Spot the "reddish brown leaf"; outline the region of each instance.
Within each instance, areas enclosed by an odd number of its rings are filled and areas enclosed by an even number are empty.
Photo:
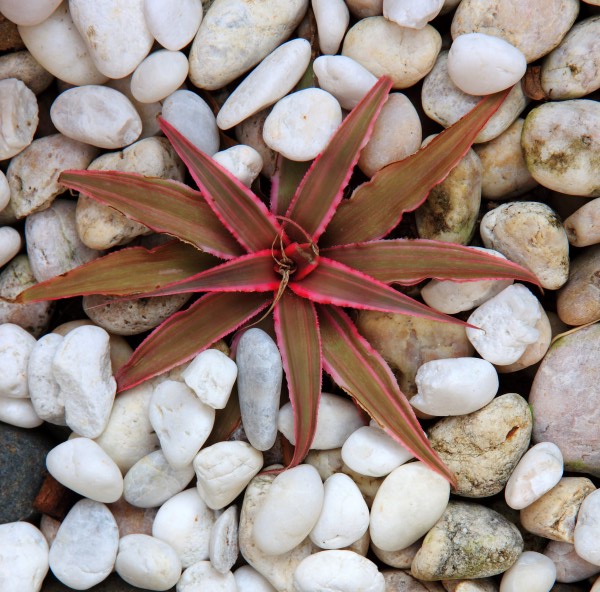
[[[239,426],[241,422],[241,415],[237,390],[235,383],[226,405],[223,409],[216,410],[215,421],[209,437],[203,446],[205,448],[219,442],[226,441]]]
[[[277,167],[275,173],[271,178],[270,208],[271,212],[282,217],[286,212],[297,188],[310,166],[310,161],[302,162],[292,161],[287,159],[281,155],[277,156]]]

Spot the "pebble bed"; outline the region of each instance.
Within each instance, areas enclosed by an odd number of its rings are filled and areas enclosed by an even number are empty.
[[[487,249],[533,270],[544,290],[500,279],[462,283],[432,280],[411,291],[430,306],[468,321],[484,331],[391,314],[359,311],[356,325],[386,359],[419,416],[432,446],[457,477],[456,488],[414,458],[338,392],[322,393],[316,437],[305,463],[275,476],[262,470],[283,465],[282,436],[294,444],[291,403],[281,404],[282,362],[274,339],[259,327],[246,330],[234,346],[221,342],[186,364],[117,396],[113,373],[125,363],[140,335],[186,304],[187,294],[109,304],[93,295],[59,304],[0,304],[0,592],[172,590],[183,592],[533,592],[600,591],[600,430],[600,0],[71,0],[0,0],[0,297],[12,298],[27,288],[127,244],[156,245],[159,238],[147,228],[90,199],[66,194],[56,180],[64,169],[120,170],[184,181],[184,167],[157,127],[156,115],[162,116],[248,186],[272,176],[277,155],[306,162],[321,152],[344,117],[382,74],[392,78],[394,87],[357,165],[364,178],[416,151],[428,137],[455,122],[485,95],[514,86],[505,102],[479,134],[472,149],[404,225],[407,234]],[[216,415],[236,388],[244,425],[226,442],[209,441]],[[39,493],[45,475],[64,503],[41,515]],[[293,92],[313,57],[316,87]]]

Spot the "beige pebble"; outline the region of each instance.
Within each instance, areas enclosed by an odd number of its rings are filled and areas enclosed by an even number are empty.
[[[270,179],[276,169],[276,163],[278,154],[265,143],[263,136],[263,129],[265,121],[270,112],[270,108],[267,108],[249,117],[245,120],[235,127],[235,136],[238,141],[253,148],[260,154],[263,164],[261,173]]]
[[[544,550],[544,555],[548,556],[555,564],[557,582],[566,583],[578,582],[595,575],[600,572],[600,566],[597,566],[581,558],[576,554],[574,545],[568,543],[556,541],[551,541]]]
[[[0,79],[11,78],[17,78],[23,82],[37,95],[47,88],[53,82],[54,76],[44,69],[32,55],[29,51],[24,50],[6,54],[0,57]]]
[[[374,16],[379,16],[383,14],[383,0],[345,0],[352,14],[359,19]]]
[[[600,243],[600,197],[588,202],[564,220],[564,225],[570,244],[577,247],[582,247]]]

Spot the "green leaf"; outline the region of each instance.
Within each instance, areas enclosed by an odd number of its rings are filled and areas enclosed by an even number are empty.
[[[403,160],[390,164],[376,173],[370,181],[358,187],[351,198],[340,205],[327,230],[324,240],[328,245],[339,245],[367,241],[383,237],[399,223],[404,212],[413,210],[423,203],[432,188],[443,180],[465,155],[480,130],[501,105],[510,89],[482,99],[475,108],[453,125],[439,134],[424,148]]]
[[[119,391],[128,389],[152,377],[165,372],[178,365],[187,361],[219,339],[227,335],[268,305],[273,295],[238,293],[209,293],[198,300],[186,310],[173,315],[154,330],[134,352],[129,360],[119,371],[116,376]]]
[[[68,188],[78,191],[106,205],[113,207],[131,219],[144,224],[156,232],[169,234],[202,250],[224,259],[229,259],[243,253],[239,245],[227,231],[198,192],[176,181],[145,177],[139,174],[111,171],[78,171],[68,170],[60,174],[59,181]]]
[[[431,447],[408,401],[399,388],[391,370],[383,359],[358,332],[350,319],[342,310],[329,306],[318,306],[317,312],[320,324],[323,352],[324,369],[342,389],[348,393],[386,432],[431,468],[455,485],[455,478]]]
[[[190,277],[218,263],[217,259],[187,244],[175,240],[150,250],[140,247],[125,248],[80,266],[70,271],[35,285],[21,293],[15,300],[19,303],[56,299],[93,294],[99,294],[115,296],[130,296],[152,291],[163,285]]]
[[[286,375],[290,399],[294,413],[295,451],[289,467],[297,466],[308,453],[316,430],[317,415],[321,389],[322,370],[321,363],[321,346],[316,313],[312,303],[293,294],[286,290],[274,309],[275,330],[284,368]]]
[[[270,209],[275,215],[283,216],[286,212],[298,186],[308,170],[311,163],[307,161],[300,162],[287,159],[280,154],[277,158],[276,170],[271,179]]]

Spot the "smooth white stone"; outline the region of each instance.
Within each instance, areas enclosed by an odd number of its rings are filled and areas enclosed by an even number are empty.
[[[240,494],[255,475],[259,472],[263,465],[263,454],[244,441],[226,441],[219,442],[200,451],[192,462],[197,478],[197,487],[200,496],[211,509],[221,509],[230,503]]]
[[[138,139],[142,130],[141,120],[133,105],[125,95],[111,88],[95,85],[89,85],[70,89],[60,94],[55,100],[50,110],[52,122],[60,132],[70,138],[102,148],[113,149],[121,148],[132,143]]]
[[[5,160],[19,153],[31,143],[38,124],[38,105],[36,96],[23,82],[14,78],[0,80],[0,111],[2,115],[2,126],[0,130],[0,160]]]
[[[577,555],[581,558],[595,565],[600,565],[600,549],[598,542],[600,535],[600,490],[597,489],[588,495],[583,501],[580,507],[574,533],[574,544]]]
[[[418,390],[417,395],[410,399],[411,405],[420,411],[430,415],[445,416],[462,415],[474,412],[488,404],[495,396],[499,387],[498,375],[493,365],[488,361],[477,358],[449,358],[429,361],[420,366],[415,377],[415,382]]]
[[[6,208],[9,203],[11,195],[10,194],[10,187],[8,181],[4,172],[0,171],[0,212]]]
[[[332,95],[323,90],[314,88],[308,88],[291,94],[278,101],[265,121],[263,131],[263,137],[267,145],[287,158],[294,161],[306,161],[315,158],[327,145],[332,136],[341,123],[342,115],[340,104]]]
[[[268,580],[252,567],[248,565],[244,565],[236,570],[234,573],[234,577],[237,585],[237,592],[277,592],[275,588],[270,584]]]
[[[309,535],[314,544],[323,549],[339,549],[349,546],[361,538],[369,528],[369,510],[360,490],[350,477],[342,473],[335,473],[324,482],[324,494],[322,510],[316,523]]]
[[[25,45],[37,62],[49,72],[64,82],[78,86],[90,84],[101,84],[107,81],[108,77],[101,73],[96,67],[81,36],[77,30],[70,15],[66,0],[44,21],[34,26],[25,26],[19,27],[19,33]]]
[[[168,380],[156,386],[150,403],[149,412],[150,421],[159,439],[163,453],[170,465],[177,469],[189,466],[200,449],[210,434],[215,421],[215,410],[202,402],[198,398],[190,388],[178,381]]]
[[[292,550],[306,538],[317,522],[323,506],[324,488],[318,472],[312,465],[301,464],[280,474],[276,477],[268,491],[266,496],[255,517],[253,534],[256,545],[263,552],[270,555],[280,555]]]
[[[520,510],[528,506],[541,497],[559,482],[563,473],[563,458],[560,449],[553,442],[541,442],[529,449],[521,459],[513,471],[506,485],[505,492],[505,498],[508,505],[515,510]]]
[[[119,0],[97,0],[91,3],[86,0],[69,0],[69,6],[74,23],[79,31],[98,70],[108,77],[118,79],[129,75],[147,55],[153,45],[153,38],[146,25],[144,14],[144,0],[130,0],[124,3]]]
[[[484,280],[461,282],[449,280],[437,280],[433,279],[421,289],[421,296],[429,306],[447,314],[454,314],[472,309],[482,304],[509,286],[513,284],[513,280]],[[497,257],[507,259],[503,254],[492,249],[486,249],[479,247],[469,247]]]
[[[522,553],[514,564],[503,574],[500,586],[500,592],[549,592],[555,583],[556,577],[556,567],[550,558],[540,553],[532,551],[527,551]]]
[[[118,467],[114,462],[98,444],[87,438],[75,438],[61,443],[49,452],[46,459],[46,465],[49,472],[55,479],[70,489],[90,499],[104,503],[111,503],[116,501],[121,497],[123,490],[123,478]]]
[[[192,465],[179,469],[174,469],[167,461],[162,451],[158,450],[145,456],[134,464],[124,477],[124,497],[126,501],[135,506],[143,508],[150,508],[159,506],[184,489],[190,482],[195,474]]]
[[[198,0],[144,0],[144,11],[147,27],[155,39],[166,49],[174,51],[180,50],[191,42],[196,34],[202,20],[203,12],[202,2]]]
[[[75,504],[64,519],[51,546],[49,554],[49,565],[54,575],[65,585],[77,590],[85,590],[104,580],[113,570],[119,544],[119,533],[117,524],[112,514],[104,504],[85,498]]]
[[[19,427],[26,428],[34,428],[43,424],[43,420],[37,416],[30,399],[19,399],[0,396],[0,421]]]
[[[219,133],[215,118],[210,108],[203,99],[193,92],[185,90],[177,90],[166,98],[163,102],[162,117],[173,126],[193,144],[202,151],[211,156],[219,150]]]
[[[313,441],[310,449],[323,450],[333,449],[341,447],[351,433],[365,424],[355,404],[348,398],[323,392],[320,397],[318,409],[317,424]],[[294,421],[292,404],[288,402],[279,411],[278,428],[291,443],[295,446]]]
[[[322,54],[337,54],[342,40],[348,28],[349,20],[349,12],[348,7],[343,0],[311,0],[312,7],[317,25],[319,45]]]
[[[528,345],[537,341],[539,337],[539,332],[535,326],[541,315],[536,297],[524,286],[520,284],[513,284],[477,308],[469,317],[468,323],[480,329],[466,328],[467,337],[481,356],[493,364],[506,365],[516,362],[524,352]]]
[[[66,424],[77,434],[90,438],[96,438],[102,433],[108,422],[116,392],[116,382],[112,374],[110,355],[109,334],[103,329],[96,326],[81,326],[67,334],[57,349],[52,362],[52,369],[54,377],[64,395]]]
[[[384,17],[403,27],[416,29],[420,29],[424,27],[439,14],[444,4],[444,0],[383,0],[383,13]]]
[[[18,25],[35,25],[41,22],[50,16],[61,2],[61,0],[0,0],[0,11],[5,18]]]
[[[13,522],[0,524],[0,571],[0,589],[9,592],[39,592],[48,569],[48,545],[42,533],[34,526],[26,522]]]
[[[399,443],[377,426],[362,426],[351,434],[343,444],[341,452],[343,462],[352,470],[362,475],[374,477],[382,477],[387,475],[396,468],[411,459],[413,455]]]
[[[152,53],[141,62],[134,72],[131,79],[131,91],[133,96],[142,103],[151,103],[159,101],[165,98],[180,87],[187,77],[189,68],[187,57],[182,52],[163,49]]]
[[[213,156],[214,160],[230,172],[241,182],[246,186],[250,187],[261,171],[263,167],[263,160],[259,152],[250,146],[244,145],[236,145],[222,151],[218,152]]]
[[[24,329],[17,325],[10,323],[2,323],[0,327],[0,396],[21,399],[29,397],[27,378],[27,368],[30,355],[36,343],[35,338]]]
[[[397,551],[408,547],[429,531],[442,515],[449,501],[450,485],[442,476],[428,468],[420,461],[400,466],[387,476],[377,491],[371,510],[370,533],[373,544],[385,551]]]
[[[157,538],[169,544],[175,551],[184,569],[197,562],[209,559],[209,546],[211,531],[215,521],[214,513],[206,505],[198,494],[196,488],[191,488],[175,495],[168,500],[160,507],[152,525],[152,535]]]
[[[239,553],[238,534],[238,525],[239,519],[237,506],[233,505],[226,509],[217,519],[213,526],[210,534],[209,553],[210,562],[215,569],[220,573],[224,574],[230,571],[237,561]]]
[[[227,99],[221,108],[216,120],[220,129],[227,130],[259,111],[273,104],[290,92],[296,85],[304,73],[309,63],[311,55],[310,43],[304,39],[295,39],[281,45],[266,57],[262,61],[235,89]]]
[[[182,373],[182,377],[187,385],[203,403],[215,409],[223,409],[226,405],[237,376],[237,364],[222,352],[216,349],[207,349],[196,356]]]
[[[234,576],[230,571],[223,574],[219,572],[211,565],[210,561],[201,561],[191,566],[184,571],[177,585],[177,592],[197,592],[202,589],[212,592],[238,592]]]
[[[4,266],[7,263],[14,257],[16,256],[21,248],[22,244],[21,236],[17,230],[10,226],[0,227],[0,267]]]
[[[325,590],[332,592],[385,592],[386,588],[384,577],[373,562],[352,551],[342,550],[331,550],[313,554],[302,561],[294,573],[294,582],[297,592],[313,592],[317,590]]]
[[[353,109],[373,86],[377,82],[377,78],[368,70],[356,61],[349,57],[338,55],[324,55],[317,58],[313,63],[313,69],[321,88],[334,96],[338,101],[342,108],[349,110]]]
[[[131,534],[121,538],[115,565],[115,570],[122,579],[133,586],[151,590],[166,591],[176,584],[181,574],[181,564],[174,549],[166,543],[156,538],[143,534]]]
[[[527,67],[527,62],[524,55],[515,47],[508,42],[501,38],[481,33],[471,33],[457,36],[453,42],[448,55],[448,73],[452,81],[459,89],[468,94],[475,95],[485,95],[495,93],[510,87],[517,83],[523,76]]]

